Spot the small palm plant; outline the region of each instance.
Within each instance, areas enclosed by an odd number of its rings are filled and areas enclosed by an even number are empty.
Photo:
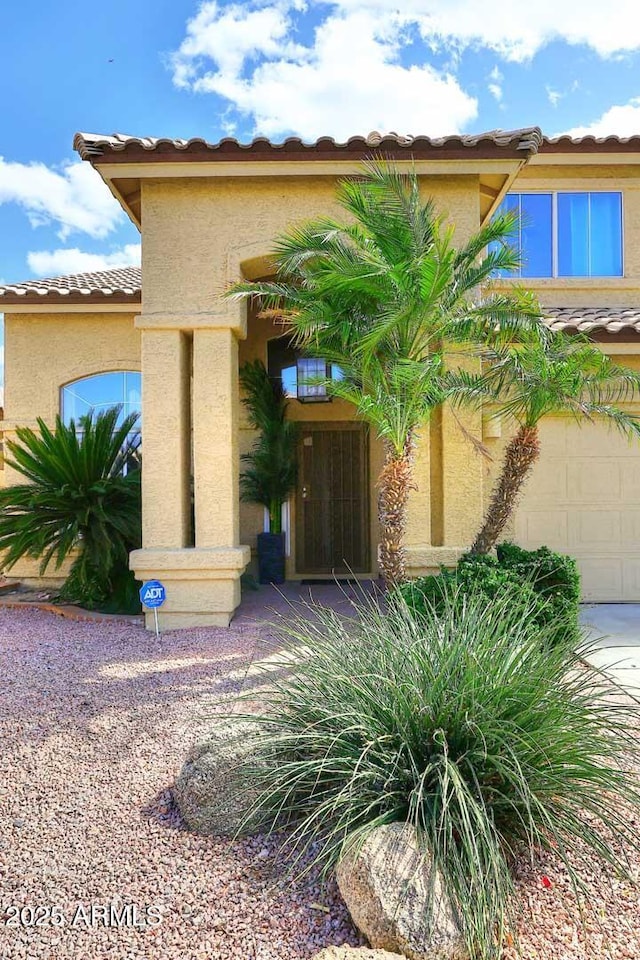
[[[141,545],[141,494],[139,469],[132,469],[137,457],[130,438],[138,417],[132,414],[119,422],[122,408],[114,407],[96,415],[90,413],[66,425],[58,416],[53,430],[41,419],[37,420],[38,432],[26,427],[16,428],[16,440],[7,441],[7,464],[24,478],[25,482],[0,489],[0,548],[4,553],[4,568],[10,568],[23,557],[39,558],[41,574],[52,562],[57,569],[68,557],[73,555],[70,573],[60,592],[60,599],[94,608],[109,602],[119,590],[127,590],[129,552]]]
[[[228,295],[235,298],[257,298],[265,312],[287,320],[297,345],[307,353],[339,366],[344,378],[327,382],[327,392],[352,402],[356,415],[372,425],[385,446],[385,462],[379,478],[380,571],[388,584],[398,583],[406,577],[406,559],[403,544],[408,498],[412,486],[414,452],[417,434],[434,410],[455,388],[455,376],[445,371],[442,342],[466,337],[471,330],[498,327],[503,331],[538,322],[539,309],[533,297],[515,289],[508,293],[494,292],[479,300],[477,290],[497,270],[513,270],[519,263],[518,255],[507,242],[517,222],[511,213],[496,218],[457,249],[453,244],[453,232],[435,212],[433,201],[422,199],[417,174],[403,174],[382,162],[365,165],[361,176],[340,182],[337,197],[348,222],[321,219],[291,229],[279,238],[272,254],[277,276],[273,282],[248,282],[235,285]]]
[[[517,429],[506,450],[501,474],[494,489],[482,527],[473,544],[471,553],[487,554],[497,542],[512,514],[524,483],[540,455],[539,423],[545,416],[563,414],[568,415],[581,424],[601,420],[628,436],[640,437],[640,419],[617,404],[633,399],[640,390],[640,374],[616,363],[582,337],[539,328],[508,344],[484,347],[483,352],[486,369],[485,377],[469,383],[467,391],[458,383],[457,397],[468,401],[474,396],[481,404],[490,399],[496,400],[495,413],[508,415],[516,421]]]
[[[263,363],[257,360],[244,364],[240,370],[240,382],[244,392],[243,403],[246,407],[251,425],[258,431],[258,436],[251,451],[241,457],[245,465],[240,478],[242,500],[263,505],[268,510],[270,538],[260,534],[258,539],[259,559],[267,552],[267,547],[276,552],[275,563],[277,571],[267,571],[265,561],[261,565],[261,582],[282,582],[284,578],[284,545],[282,541],[282,507],[295,487],[297,479],[297,455],[298,425],[287,418],[287,397],[280,380],[270,377]]]

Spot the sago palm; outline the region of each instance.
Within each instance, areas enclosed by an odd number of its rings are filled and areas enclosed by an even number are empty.
[[[617,405],[632,399],[640,389],[640,374],[616,363],[580,335],[569,335],[540,328],[537,335],[530,334],[507,345],[487,347],[483,350],[486,369],[484,377],[469,382],[466,391],[460,384],[457,396],[468,400],[475,397],[481,404],[492,398],[497,401],[495,412],[513,418],[517,429],[506,448],[501,474],[494,489],[483,525],[472,546],[472,553],[485,554],[496,544],[512,514],[523,485],[540,454],[539,422],[547,415],[568,415],[581,424],[601,419],[626,435],[640,437],[640,421],[635,414]]]
[[[456,386],[455,374],[447,371],[441,344],[496,327],[506,332],[537,321],[540,311],[533,297],[518,290],[479,297],[480,288],[495,270],[512,270],[519,264],[518,255],[508,243],[516,224],[513,215],[499,216],[456,249],[452,231],[435,212],[434,202],[421,198],[419,178],[414,173],[403,174],[383,163],[368,164],[360,176],[340,182],[336,199],[346,214],[345,222],[323,218],[292,228],[277,240],[272,256],[277,275],[273,281],[239,283],[227,294],[232,297],[256,297],[264,313],[276,315],[288,322],[296,345],[306,353],[340,366],[344,378],[327,383],[328,392],[352,402],[356,415],[371,424],[384,445],[385,461],[379,478],[380,568],[386,583],[393,584],[405,579],[406,560],[403,545],[407,504],[412,484],[414,447],[419,429]]]
[[[6,570],[24,557],[39,558],[41,574],[52,562],[56,569],[75,552],[69,576],[60,594],[64,599],[92,606],[108,601],[118,581],[126,576],[129,552],[141,544],[141,511],[140,470],[131,468],[132,448],[130,437],[138,415],[130,415],[118,423],[122,409],[115,407],[96,415],[88,414],[66,425],[58,416],[53,430],[41,419],[37,420],[38,432],[26,427],[16,428],[16,440],[7,441],[7,464],[24,478],[24,482],[0,489],[0,545]]]

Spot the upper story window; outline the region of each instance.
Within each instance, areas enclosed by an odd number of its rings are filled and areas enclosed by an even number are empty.
[[[540,277],[617,277],[623,275],[622,196],[621,192],[555,192],[551,193],[509,193],[500,205],[498,212],[515,211],[520,218],[515,242],[522,256],[522,266],[516,274],[500,272],[499,276]]]

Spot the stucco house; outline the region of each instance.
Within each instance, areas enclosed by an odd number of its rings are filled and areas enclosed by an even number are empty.
[[[160,621],[167,627],[229,623],[240,597],[240,580],[264,520],[261,509],[238,501],[239,456],[253,442],[239,402],[238,366],[247,359],[261,357],[291,391],[290,415],[301,421],[299,488],[287,509],[289,578],[325,578],[349,569],[362,576],[376,576],[377,535],[374,482],[382,457],[380,444],[341,402],[308,397],[296,378],[297,360],[280,326],[220,297],[240,277],[258,278],[270,274],[268,254],[275,236],[295,221],[335,213],[335,182],[373,154],[415,168],[462,241],[503,204],[522,209],[523,281],[539,294],[550,323],[559,328],[585,331],[606,351],[640,367],[640,135],[629,139],[549,139],[533,128],[436,139],[374,134],[339,144],[326,137],[308,145],[295,138],[278,145],[261,138],[247,144],[77,134],[73,146],[104,180],[142,234],[142,267],[0,286],[0,307],[6,323],[6,381],[2,432],[11,438],[16,426],[117,402],[143,413],[143,548],[131,555],[131,565],[139,578],[161,578],[168,590]],[[519,506],[512,535],[525,547],[547,544],[579,559],[586,600],[640,601],[640,448],[597,424],[581,428],[559,417],[542,424],[542,458]],[[465,427],[483,440],[493,459],[481,457],[446,408],[421,432],[407,538],[409,570],[414,576],[456,559],[476,533],[499,463],[509,426],[469,412],[463,418]],[[13,568],[21,579],[37,579],[37,564]],[[4,483],[15,480],[7,466]]]

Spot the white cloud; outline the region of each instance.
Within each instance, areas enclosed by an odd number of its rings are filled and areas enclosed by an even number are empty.
[[[104,270],[126,266],[136,266],[140,264],[141,246],[135,243],[123,245],[123,247],[106,254],[98,254],[81,251],[77,248],[61,248],[50,251],[32,251],[27,254],[28,265],[33,274],[39,277],[52,276]]]
[[[562,99],[575,92],[580,88],[580,82],[575,78],[570,85],[563,90],[558,90],[553,88],[549,85],[545,86],[547,97],[551,106],[555,108]]]
[[[637,0],[610,0],[604,14],[601,0],[538,0],[533,4],[503,0],[494,0],[489,5],[474,0],[404,0],[401,7],[403,16],[419,24],[423,36],[432,43],[445,42],[461,46],[478,45],[494,50],[506,59],[518,61],[527,60],[547,44],[556,40],[563,40],[571,44],[586,44],[603,57],[640,48],[640,18],[637,14]],[[397,0],[328,0],[331,6],[338,5],[344,11],[366,8],[383,16],[398,8]]]
[[[284,3],[258,9],[265,16],[258,21],[256,9],[247,4],[228,6],[223,13],[216,3],[205,3],[188,26],[186,39],[172,59],[175,83],[198,92],[215,92],[228,100],[239,112],[253,117],[257,131],[273,138],[293,131],[310,140],[326,133],[340,139],[372,130],[438,134],[457,132],[476,118],[478,101],[463,91],[454,76],[423,63],[404,68],[400,61],[401,50],[410,37],[411,21],[393,10],[371,13],[363,7],[347,13],[337,8],[316,27],[312,45],[304,47],[295,41],[295,6]]]
[[[616,135],[622,137],[629,137],[640,134],[640,97],[631,99],[627,104],[613,106],[609,109],[598,119],[589,124],[573,128],[564,132],[568,135],[574,137],[583,137],[587,136],[604,137],[611,135]]]
[[[253,119],[255,131],[274,138],[293,131],[309,140],[325,133],[341,139],[373,129],[436,135],[464,130],[477,116],[477,101],[459,85],[454,72],[460,52],[468,46],[490,49],[506,60],[525,62],[553,40],[586,45],[604,58],[640,49],[640,23],[635,0],[610,0],[605,18],[600,0],[538,0],[534,5],[497,0],[488,5],[472,0],[358,0],[274,0],[251,0],[223,5],[215,0],[205,0],[187,25],[185,38],[171,59],[174,83],[181,88],[218,94],[229,102],[231,109]],[[298,14],[310,7],[322,14],[310,42],[300,42]],[[402,65],[402,52],[419,37],[425,42],[425,60],[411,65]],[[449,54],[449,67],[438,70],[426,60],[430,52],[438,49]],[[503,97],[502,76],[489,77],[489,92],[499,103]],[[227,130],[234,130],[233,117],[226,116]],[[553,104],[557,90],[547,93]]]
[[[555,108],[564,95],[561,91],[556,90],[547,85],[545,88],[550,105]]]
[[[619,106],[610,107],[600,118],[582,127],[573,127],[573,129],[563,131],[571,137],[606,137],[614,134],[619,137],[632,137],[640,134],[640,97],[634,97],[633,100]]]
[[[504,78],[502,73],[496,64],[489,74],[489,80],[491,81],[488,85],[488,90],[494,98],[499,104],[503,102],[503,89],[502,82]]]
[[[33,227],[57,223],[59,237],[64,241],[72,232],[82,232],[97,238],[104,238],[123,220],[124,215],[119,205],[95,170],[85,162],[67,162],[57,169],[38,162],[26,163],[12,162],[0,157],[0,203],[16,203],[24,209]]]
[[[226,73],[238,73],[242,68],[245,58],[259,55],[283,57],[299,55],[303,49],[285,41],[290,25],[285,9],[275,6],[251,9],[246,6],[235,5],[224,7],[215,2],[203,3],[199,12],[187,25],[187,35],[174,62],[175,68],[174,80],[178,86],[188,86],[197,74],[197,62],[200,57],[210,58],[216,61],[220,70]]]

